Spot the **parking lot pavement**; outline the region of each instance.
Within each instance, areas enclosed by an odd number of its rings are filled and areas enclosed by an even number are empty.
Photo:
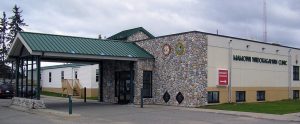
[[[96,101],[89,101],[84,104],[82,100],[74,101],[73,112],[81,115],[81,120],[87,120],[91,123],[100,123],[98,122],[107,123],[144,124],[179,124],[212,124],[247,124],[259,123],[266,124],[293,124],[297,122],[282,121],[268,120],[237,116],[231,115],[213,113],[209,112],[191,111],[187,109],[179,109],[176,107],[169,107],[161,106],[157,105],[145,106],[145,108],[139,108],[139,106],[133,105],[128,105],[106,104],[100,103]],[[60,111],[68,112],[67,105],[67,100],[60,99],[59,101],[49,97],[44,99],[48,108]]]
[[[0,112],[5,112],[5,114],[0,113],[0,123],[3,124],[58,124],[100,124],[242,124],[296,124],[296,122],[282,121],[268,120],[245,117],[213,113],[175,109],[171,107],[149,106],[145,106],[145,108],[140,108],[134,105],[125,105],[107,104],[99,103],[95,101],[87,101],[89,102],[84,104],[82,100],[74,100],[73,112],[81,115],[77,118],[65,118],[36,113],[31,113],[14,110],[7,107],[10,101],[11,100],[5,99],[0,99]],[[55,98],[43,98],[48,108],[59,111],[67,112],[67,99]]]

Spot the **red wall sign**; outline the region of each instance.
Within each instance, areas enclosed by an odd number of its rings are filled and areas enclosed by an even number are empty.
[[[219,81],[219,85],[228,85],[228,70],[218,70]]]

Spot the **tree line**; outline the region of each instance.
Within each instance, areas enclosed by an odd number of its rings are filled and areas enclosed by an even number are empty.
[[[14,76],[13,73],[12,63],[6,60],[9,49],[10,49],[15,37],[16,37],[17,33],[23,31],[22,27],[27,26],[23,19],[21,14],[22,14],[23,11],[16,5],[15,5],[12,10],[12,13],[13,15],[9,17],[6,16],[6,12],[3,12],[2,16],[0,19],[0,78],[2,78],[5,83],[5,81],[6,78],[11,78]]]

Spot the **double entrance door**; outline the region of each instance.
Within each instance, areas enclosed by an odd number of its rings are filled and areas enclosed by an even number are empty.
[[[118,98],[118,104],[128,104],[130,101],[131,88],[130,83],[130,71],[122,71],[120,72],[116,72],[115,77],[115,84],[116,82],[115,89],[115,96],[119,97]]]

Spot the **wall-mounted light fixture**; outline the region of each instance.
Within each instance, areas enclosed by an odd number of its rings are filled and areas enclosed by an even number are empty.
[[[251,45],[246,45],[246,48],[249,48],[250,46]]]
[[[266,49],[263,47],[262,50],[263,51]]]
[[[280,52],[278,51],[280,50],[276,50],[276,53]]]

